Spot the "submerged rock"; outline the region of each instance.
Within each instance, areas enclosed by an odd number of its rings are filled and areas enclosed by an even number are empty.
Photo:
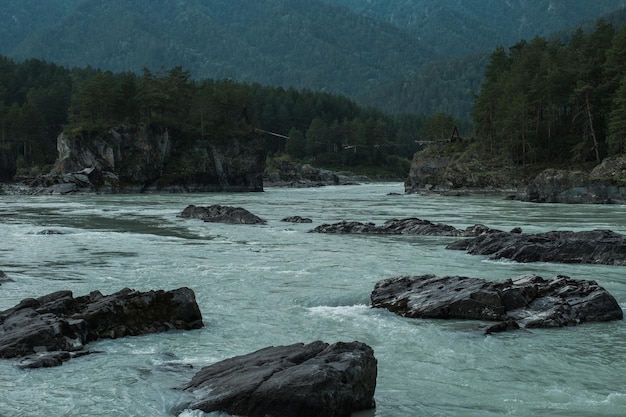
[[[265,224],[266,221],[242,208],[236,207],[216,205],[206,206],[201,206],[189,205],[184,209],[180,215],[180,217],[187,218],[195,218],[200,219],[206,222],[216,222],[232,224]]]
[[[245,355],[230,358],[204,368],[183,388],[194,393],[196,400],[188,407],[206,412],[220,411],[235,415],[253,417],[349,417],[353,412],[373,408],[377,371],[377,362],[370,347],[359,342],[329,344],[319,341],[305,345],[301,343],[286,346],[270,347]]]
[[[8,277],[4,271],[0,270],[0,285],[3,283],[9,282],[13,282],[13,281],[9,276]]]
[[[0,358],[23,358],[22,367],[32,367],[55,366],[82,351],[87,343],[106,338],[115,338],[140,335],[176,329],[196,329],[203,326],[201,314],[192,289],[183,287],[175,290],[139,292],[127,288],[107,296],[95,291],[85,296],[74,298],[71,291],[60,291],[37,298],[24,299],[16,307],[0,312]]]
[[[447,246],[448,249],[464,250],[471,254],[480,255],[488,255],[493,259],[509,259],[519,262],[543,262],[582,263],[616,265],[626,265],[626,236],[607,230],[578,231],[554,231],[543,233],[533,234],[497,232],[481,234],[471,238],[455,242]]]
[[[490,281],[482,279],[457,276],[440,277],[432,275],[392,277],[377,283],[371,295],[372,306],[376,308],[385,308],[401,316],[414,318],[463,319],[498,321],[501,322],[487,329],[487,333],[514,329],[519,327],[534,328],[545,328],[560,327],[580,324],[585,322],[619,320],[623,319],[623,313],[616,299],[594,281],[586,280],[578,280],[559,275],[547,280],[537,275],[525,275],[502,281]]]
[[[483,225],[478,225],[471,226],[465,229],[458,229],[449,225],[439,223],[435,223],[417,218],[407,218],[403,219],[393,219],[386,221],[383,225],[378,226],[373,223],[350,222],[344,221],[332,224],[323,224],[315,228],[310,232],[319,233],[352,234],[409,234],[433,236],[475,236],[487,233],[497,232],[497,230],[491,229]]]

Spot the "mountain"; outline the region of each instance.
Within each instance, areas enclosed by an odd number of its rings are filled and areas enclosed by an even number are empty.
[[[242,0],[182,1],[160,0],[91,0],[78,2],[62,16],[34,30],[26,14],[26,7],[15,15],[12,34],[6,37],[14,42],[3,42],[0,53],[19,59],[35,57],[70,66],[90,66],[119,71],[139,71],[144,67],[155,69],[180,65],[191,70],[194,76],[202,78],[226,78],[272,85],[304,87],[324,91],[352,94],[386,80],[396,78],[436,57],[434,52],[392,25],[315,1],[293,0],[268,0],[257,2]]]
[[[432,112],[440,110],[462,117],[467,117],[472,95],[480,84],[486,55],[498,45],[512,45],[520,39],[562,31],[624,7],[624,0],[382,0],[162,0],[0,0],[0,39],[0,53],[16,59],[38,58],[71,67],[89,66],[117,71],[140,72],[143,66],[154,70],[179,66],[190,70],[195,78],[231,79],[267,85],[302,88],[347,95],[361,103],[393,112]]]
[[[512,45],[521,39],[530,39],[538,35],[543,36],[577,25],[589,19],[594,19],[626,6],[626,1],[620,0],[570,1],[566,0],[362,0],[321,0],[328,4],[344,7],[357,13],[390,23],[408,33],[414,38],[425,44],[432,46],[440,55],[446,58],[466,56],[491,50],[498,46]]]

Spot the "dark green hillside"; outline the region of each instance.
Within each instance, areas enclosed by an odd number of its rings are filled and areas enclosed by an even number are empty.
[[[111,0],[107,1],[83,1],[54,22],[47,22],[37,29],[27,26],[14,29],[27,36],[17,42],[3,42],[0,52],[19,59],[35,57],[70,66],[89,66],[118,71],[140,71],[143,66],[153,69],[180,65],[191,70],[194,78],[225,78],[285,87],[292,86],[352,95],[360,91],[400,77],[436,57],[434,52],[390,24],[385,23],[315,1],[293,0],[269,0],[261,2],[242,0],[191,0],[180,2],[165,0]]]
[[[530,1],[520,0],[370,0],[320,0],[329,4],[341,6],[353,11],[397,26],[425,44],[433,46],[440,54],[446,57],[463,56],[488,51],[499,45],[511,45],[522,39],[528,39],[538,36],[546,36],[551,33],[564,30],[623,8],[626,4],[623,0],[534,0]]]
[[[565,41],[573,28],[582,22],[594,22],[608,12],[607,21],[616,25],[624,19],[624,0],[537,0],[533,1],[471,0],[271,0],[262,1],[236,0],[48,0],[0,0],[0,53],[19,60],[36,58],[71,67],[87,67],[139,74],[144,66],[153,70],[180,66],[189,69],[193,78],[230,79],[235,81],[343,94],[363,105],[377,108],[386,112],[431,114],[441,111],[469,121],[472,95],[478,91],[489,52],[499,45],[507,47],[521,40],[555,33]]]

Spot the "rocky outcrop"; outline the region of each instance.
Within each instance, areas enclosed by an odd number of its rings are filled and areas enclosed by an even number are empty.
[[[555,203],[626,204],[626,157],[613,157],[605,159],[589,173],[575,170],[547,169],[530,178],[531,172],[518,171],[513,167],[502,166],[502,162],[490,161],[469,152],[445,155],[438,147],[433,145],[414,155],[409,174],[405,182],[405,193],[434,193],[450,195],[505,193],[512,199],[524,201],[544,203]]]
[[[464,153],[448,156],[444,156],[440,151],[438,145],[432,145],[424,150],[415,154],[412,161],[408,176],[405,181],[405,193],[409,194],[418,193],[432,193],[452,195],[475,192],[500,193],[505,192],[510,193],[522,185],[521,177],[500,166],[497,170],[487,166],[486,162],[476,154]]]
[[[285,346],[269,347],[246,355],[230,358],[204,368],[183,388],[194,393],[196,399],[187,408],[210,412],[219,411],[234,415],[253,417],[349,417],[353,412],[373,408],[377,373],[377,362],[370,347],[359,342],[329,344],[319,341],[307,344],[296,344]]]
[[[247,136],[230,137],[217,140],[199,140],[186,137],[181,133],[162,128],[151,128],[144,126],[118,126],[103,132],[87,132],[83,131],[62,133],[57,139],[58,158],[50,174],[37,179],[32,185],[40,188],[39,193],[105,192],[121,192],[168,191],[172,192],[201,191],[263,191],[262,175],[265,164],[265,151],[261,139],[252,133]]]
[[[619,320],[623,319],[623,312],[616,300],[603,288],[594,281],[573,279],[559,275],[547,280],[535,275],[525,275],[501,281],[488,281],[483,279],[454,276],[439,277],[432,275],[406,276],[388,279],[378,282],[371,294],[371,305],[376,308],[385,308],[401,316],[413,318],[460,319],[494,321],[500,322],[486,329],[486,333],[514,329],[519,327],[532,328],[547,328],[577,325],[585,322]]]
[[[387,221],[382,225],[378,226],[373,223],[350,222],[344,221],[332,224],[323,224],[315,228],[310,232],[319,233],[350,234],[381,234],[383,235],[410,234],[432,236],[475,236],[486,233],[492,233],[497,231],[482,225],[474,225],[462,230],[446,224],[436,223],[416,218],[406,218],[404,219],[392,219]]]
[[[308,164],[300,164],[290,161],[280,161],[274,166],[266,168],[264,176],[266,184],[272,186],[298,188],[327,186],[328,185],[340,185],[353,184],[363,182],[370,182],[369,178],[365,176],[339,174],[331,171],[314,167]]]
[[[533,234],[499,232],[482,234],[471,238],[455,242],[447,246],[447,249],[464,250],[471,254],[480,255],[487,255],[494,259],[509,259],[519,262],[542,262],[581,263],[615,265],[626,265],[626,236],[607,230],[577,231],[555,231]]]
[[[244,209],[239,207],[224,206],[220,205],[202,206],[189,205],[181,212],[180,217],[187,218],[193,218],[200,219],[206,222],[215,222],[233,224],[265,224],[266,221]]]
[[[143,292],[127,289],[106,296],[97,291],[84,296],[74,298],[71,291],[60,291],[38,298],[25,299],[13,308],[0,312],[0,358],[22,358],[21,367],[33,368],[59,365],[71,357],[85,353],[84,349],[87,343],[106,338],[115,338],[140,335],[176,329],[196,329],[203,326],[202,317],[193,292],[188,288],[181,288],[170,291],[153,291]]]
[[[550,169],[545,170],[538,174],[529,185],[520,189],[516,195],[517,200],[545,203],[564,203],[573,204],[577,203],[594,204],[626,204],[626,188],[623,183],[626,178],[620,169],[613,169],[621,159],[612,158],[604,161],[589,174],[585,172]]]

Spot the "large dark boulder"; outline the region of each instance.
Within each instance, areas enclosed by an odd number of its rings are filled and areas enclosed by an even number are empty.
[[[369,222],[365,223],[352,221],[344,221],[332,224],[323,224],[316,227],[311,232],[318,233],[341,234],[376,234],[389,235],[408,234],[432,236],[476,236],[482,234],[496,232],[494,230],[482,225],[477,225],[471,226],[465,229],[458,229],[452,226],[440,223],[435,223],[417,218],[407,218],[403,219],[392,219],[379,226]]]
[[[359,342],[329,344],[319,341],[305,345],[301,343],[285,346],[269,347],[246,355],[230,358],[204,368],[183,388],[194,393],[197,399],[188,406],[206,412],[220,411],[235,415],[253,417],[349,417],[353,412],[373,408],[377,371],[377,362],[370,347]]]
[[[482,279],[457,276],[440,277],[432,275],[392,277],[377,283],[371,295],[372,307],[385,308],[401,316],[414,318],[467,319],[501,322],[488,328],[487,332],[507,330],[522,326],[528,328],[544,328],[568,326],[593,321],[621,320],[624,315],[616,299],[594,281],[573,279],[559,275],[547,280],[535,275],[525,275],[501,281],[490,281]]]
[[[27,367],[37,367],[57,365],[84,349],[87,343],[105,338],[115,338],[140,335],[176,329],[196,329],[203,326],[201,314],[192,289],[184,288],[168,291],[163,290],[143,292],[127,289],[106,296],[97,291],[84,296],[74,298],[71,291],[60,291],[37,298],[24,299],[16,307],[0,312],[0,358],[23,358],[22,366]]]
[[[187,218],[193,218],[200,219],[206,222],[216,222],[232,224],[265,224],[266,221],[248,211],[248,210],[238,207],[224,206],[220,205],[202,206],[189,205],[181,212],[180,217]]]
[[[533,234],[497,232],[480,234],[474,237],[455,242],[447,246],[448,249],[464,250],[471,254],[482,255],[488,255],[493,259],[509,259],[519,262],[542,262],[583,263],[617,265],[626,265],[626,236],[608,230],[576,231],[555,231]]]

